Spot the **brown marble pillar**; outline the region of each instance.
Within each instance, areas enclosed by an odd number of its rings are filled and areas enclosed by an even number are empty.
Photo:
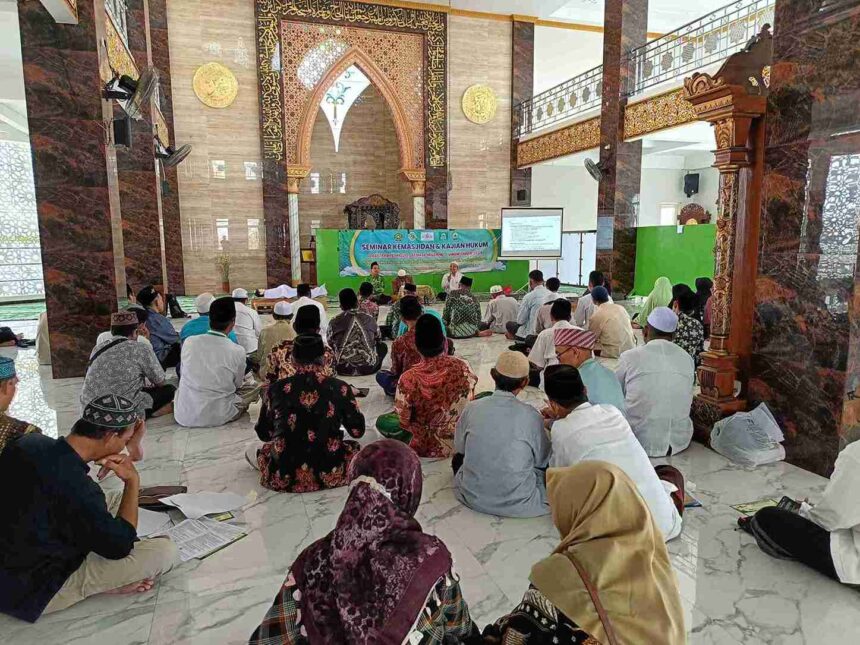
[[[178,295],[185,295],[185,287],[181,222],[180,217],[178,172],[175,168],[162,168],[162,175],[160,183],[162,219],[168,283],[171,293]],[[147,0],[149,9],[149,30],[153,64],[160,72],[160,101],[158,105],[167,127],[169,142],[162,142],[177,148],[186,142],[176,142],[173,118],[172,83],[168,37],[169,36],[166,6],[166,0]]]
[[[291,242],[290,238],[287,170],[282,160],[264,159],[262,180],[263,198],[265,209],[267,286],[271,288],[284,284],[292,284]]]
[[[525,100],[532,98],[534,81],[534,41],[535,27],[534,23],[514,20],[512,26],[512,72],[511,105],[515,106]],[[517,139],[511,138],[510,174],[511,189],[510,206],[531,206],[531,185],[532,171],[530,167],[519,169],[517,165]],[[518,114],[513,109],[511,114],[512,124],[512,131],[517,125]]]
[[[641,142],[623,142],[623,125],[626,100],[622,95],[628,74],[632,73],[623,62],[627,52],[646,43],[648,4],[647,0],[607,0],[604,8],[603,73],[600,148],[600,163],[605,171],[598,188],[598,218],[612,218],[614,234],[612,250],[604,249],[598,251],[597,268],[611,277],[613,290],[618,294],[627,294],[633,289],[636,248],[636,234],[637,214],[634,206],[640,191],[641,165]]]
[[[109,327],[110,313],[117,308],[108,186],[105,126],[103,118],[95,20],[93,3],[79,2],[79,25],[57,24],[38,0],[21,0],[18,4],[25,89],[32,151],[53,372],[55,378],[82,376],[97,334]]]

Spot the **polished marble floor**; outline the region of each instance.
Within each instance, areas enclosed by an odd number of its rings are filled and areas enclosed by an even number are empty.
[[[203,643],[242,643],[261,619],[297,552],[332,529],[347,493],[345,489],[300,495],[267,492],[242,457],[245,446],[254,439],[253,422],[259,410],[255,405],[249,416],[226,427],[190,430],[177,426],[170,416],[149,422],[145,458],[139,467],[143,484],[185,484],[193,491],[231,491],[248,497],[240,516],[249,536],[208,558],[179,565],[145,595],[96,597],[30,625],[0,616],[0,642],[12,644],[43,643]],[[735,529],[738,514],[729,505],[766,497],[813,495],[823,489],[825,479],[783,463],[751,469],[732,465],[715,453],[697,444],[669,460],[687,476],[691,492],[703,502],[703,507],[686,511],[683,534],[669,545],[685,608],[689,644],[828,644],[860,642],[860,595],[794,563],[774,560],[763,554],[751,538]],[[474,620],[481,626],[510,610],[524,591],[530,566],[558,543],[550,518],[508,519],[478,514],[460,505],[453,496],[450,465],[445,461],[424,460],[425,489],[418,517],[425,529],[442,537],[451,549]],[[76,417],[81,379],[51,381],[48,368],[38,368],[31,349],[20,354],[21,389],[11,414],[40,424],[47,432],[64,434]],[[480,376],[479,389],[491,387],[489,369],[506,342],[498,338],[457,341],[458,351]],[[373,385],[370,396],[361,402],[369,427],[363,442],[376,441],[375,418],[393,407],[369,377],[348,379],[358,385]],[[538,402],[541,393],[530,389],[522,397]]]

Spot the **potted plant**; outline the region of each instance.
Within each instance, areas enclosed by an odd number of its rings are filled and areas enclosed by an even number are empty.
[[[221,291],[229,295],[231,293],[230,282],[230,258],[228,254],[223,253],[216,256],[215,264],[220,274],[222,283],[221,284]]]

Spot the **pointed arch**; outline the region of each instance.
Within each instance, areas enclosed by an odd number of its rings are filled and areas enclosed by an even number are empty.
[[[424,164],[422,159],[413,161],[414,155],[414,147],[407,123],[406,113],[394,87],[385,74],[366,53],[359,48],[353,46],[333,65],[316,86],[307,103],[299,125],[296,143],[297,148],[296,153],[297,166],[310,168],[311,164],[310,153],[312,133],[320,103],[326,91],[350,66],[355,65],[367,76],[375,87],[382,95],[391,112],[399,145],[401,169],[411,168],[419,161],[422,168]]]

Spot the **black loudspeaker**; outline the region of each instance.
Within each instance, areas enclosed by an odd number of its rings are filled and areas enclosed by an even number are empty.
[[[121,147],[130,148],[132,144],[132,121],[130,117],[126,117],[124,118],[117,118],[113,120],[113,127],[114,145],[117,147]]]
[[[687,173],[684,178],[684,193],[688,198],[699,192],[699,173]]]
[[[528,201],[528,190],[524,189],[518,189],[516,192],[516,200],[519,202],[523,202]]]

